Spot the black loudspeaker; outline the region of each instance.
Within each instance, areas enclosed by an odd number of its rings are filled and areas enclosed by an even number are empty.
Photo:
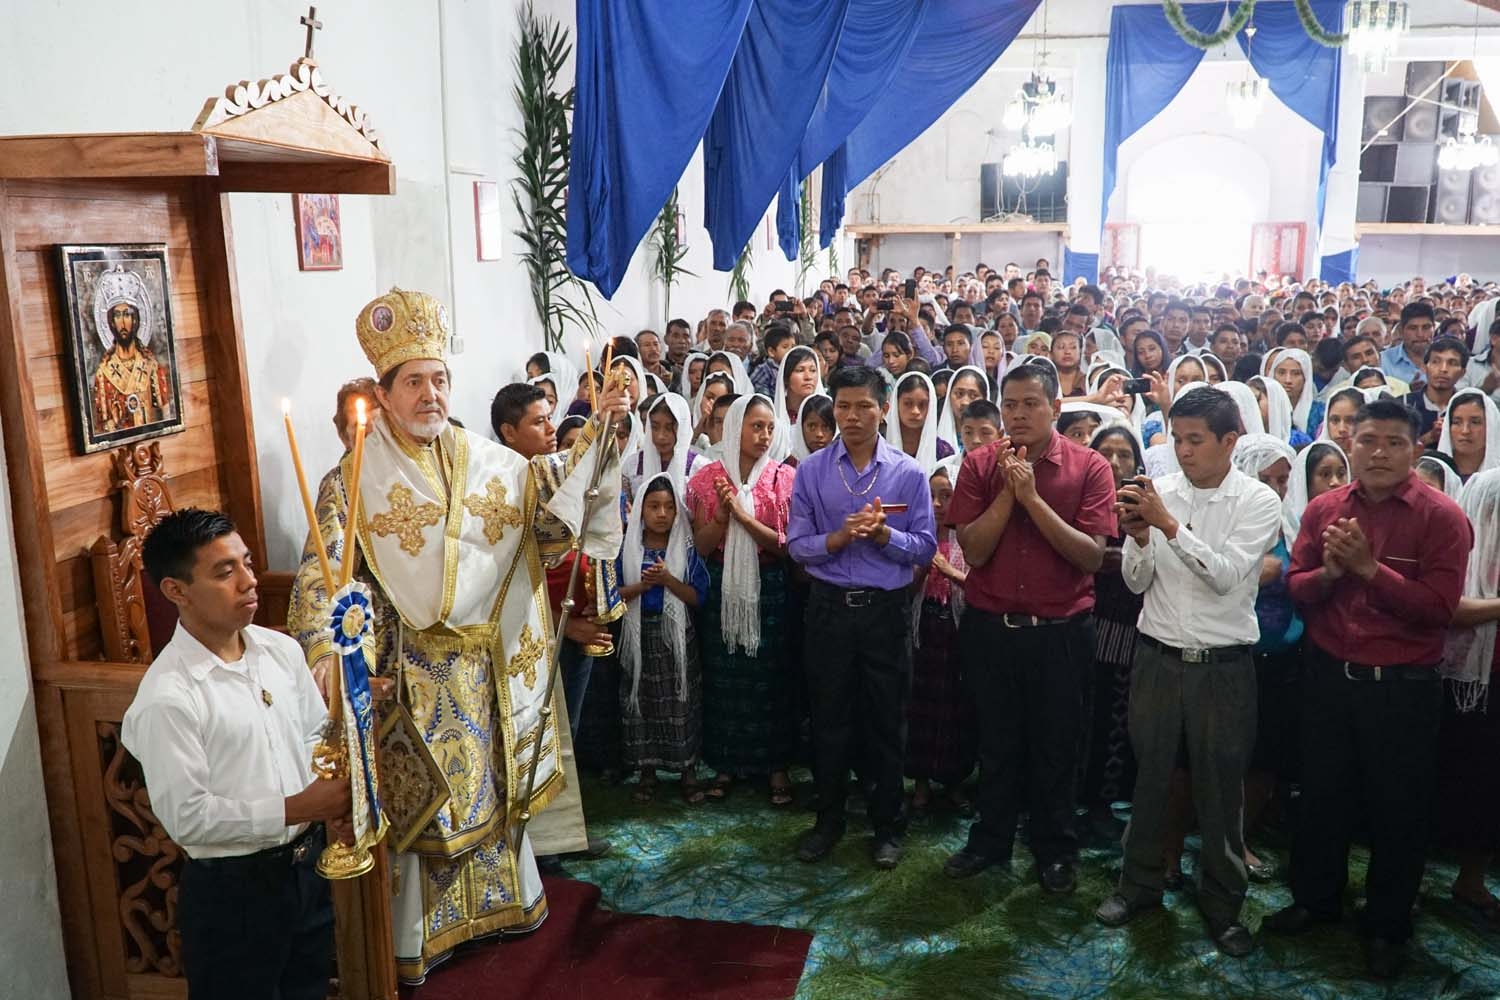
[[[1396,145],[1396,153],[1393,180],[1397,185],[1429,186],[1436,182],[1437,146],[1431,143],[1403,142]]]
[[[1436,104],[1420,103],[1410,108],[1404,117],[1404,134],[1402,138],[1404,142],[1435,142],[1439,136],[1440,118],[1440,109]]]
[[[1471,173],[1471,198],[1470,223],[1478,225],[1500,225],[1500,165],[1476,168]]]
[[[1396,162],[1398,143],[1377,143],[1369,146],[1361,153],[1360,160],[1359,178],[1361,182],[1392,183],[1395,179]]]
[[[1440,100],[1441,88],[1432,89],[1443,76],[1447,65],[1442,61],[1412,61],[1407,64],[1405,90],[1406,97],[1413,98],[1425,95],[1432,100]]]
[[[1437,224],[1456,225],[1468,224],[1469,219],[1470,193],[1470,171],[1453,170],[1449,171],[1440,170],[1430,211],[1430,221]]]
[[[1010,212],[1023,212],[1039,222],[1065,222],[1067,215],[1067,192],[1068,164],[1062,160],[1052,174],[1020,182],[1016,178],[1004,177],[1000,163],[981,163],[980,182],[980,219],[987,219]]]
[[[1393,223],[1426,223],[1428,216],[1428,206],[1432,188],[1428,186],[1401,186],[1393,185],[1388,190],[1385,222]]]
[[[1362,133],[1362,142],[1381,141],[1401,141],[1404,137],[1404,118],[1397,120],[1407,103],[1402,97],[1366,97],[1364,107],[1364,117]],[[1388,129],[1384,135],[1380,134],[1381,129]]]
[[[981,221],[993,218],[1001,214],[1000,200],[1001,186],[1001,165],[997,163],[982,163],[980,170],[980,196],[981,202],[979,216]]]
[[[1389,185],[1384,183],[1370,183],[1362,180],[1358,187],[1356,221],[1362,223],[1381,223],[1385,221],[1385,215]]]

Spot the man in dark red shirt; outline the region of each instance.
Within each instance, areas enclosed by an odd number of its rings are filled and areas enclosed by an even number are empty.
[[[1442,688],[1437,670],[1445,633],[1461,597],[1473,534],[1464,512],[1443,494],[1422,484],[1412,472],[1418,427],[1417,415],[1393,400],[1366,404],[1357,414],[1349,457],[1354,481],[1318,497],[1306,509],[1293,552],[1288,586],[1304,617],[1308,641],[1303,697],[1303,776],[1300,818],[1292,855],[1291,880],[1295,903],[1266,919],[1265,929],[1291,935],[1340,918],[1347,875],[1347,855],[1356,816],[1367,812],[1371,828],[1371,852],[1364,923],[1369,971],[1386,979],[1399,974],[1411,928],[1410,912],[1421,882],[1433,806]]]
[[[965,683],[981,713],[979,819],[971,826],[967,845],[944,864],[948,875],[961,878],[1010,861],[1023,788],[1027,790],[1032,850],[1044,890],[1063,894],[1075,889],[1074,795],[1085,683],[1093,656],[1094,575],[1103,561],[1104,540],[1116,533],[1113,475],[1105,458],[1055,432],[1053,424],[1060,409],[1055,368],[1041,360],[1012,368],[1002,382],[1001,408],[1007,436],[966,456],[947,514],[970,566],[958,647]]]

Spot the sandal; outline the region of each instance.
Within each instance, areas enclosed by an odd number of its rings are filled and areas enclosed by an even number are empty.
[[[789,781],[784,779],[784,783],[778,783],[773,779],[770,784],[769,799],[771,805],[776,808],[784,808],[792,805],[795,800],[793,790]]]
[[[704,793],[706,799],[713,801],[722,801],[726,799],[734,780],[732,776],[726,773],[722,773],[715,776],[709,783]]]
[[[639,782],[636,789],[632,793],[632,801],[638,804],[646,804],[652,802],[656,796],[658,781],[654,779],[644,779]]]

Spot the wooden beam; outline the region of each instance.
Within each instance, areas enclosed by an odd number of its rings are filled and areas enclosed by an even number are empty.
[[[375,161],[353,162],[309,163],[231,161],[220,164],[217,189],[226,192],[283,192],[382,195],[394,194],[396,186],[395,168],[391,163]]]
[[[1043,233],[1068,235],[1067,223],[1012,222],[1008,223],[986,223],[848,223],[844,230],[853,238],[881,235],[939,235],[950,236],[956,233],[965,235],[995,233]]]
[[[267,566],[258,465],[252,415],[248,365],[246,361],[237,290],[237,280],[228,195],[218,192],[213,181],[203,180],[193,193],[191,214],[197,255],[195,263],[205,351],[217,385],[215,430],[228,512],[258,566]]]
[[[1358,223],[1355,228],[1356,236],[1394,235],[1401,236],[1491,237],[1500,237],[1500,226],[1471,224],[1375,223]]]
[[[0,139],[0,178],[43,178],[213,176],[218,172],[218,149],[212,137],[190,133],[121,133],[109,134],[22,136]]]

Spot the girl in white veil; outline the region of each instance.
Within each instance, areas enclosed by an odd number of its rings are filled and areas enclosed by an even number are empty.
[[[894,448],[913,457],[924,472],[931,474],[939,458],[938,421],[935,390],[932,381],[925,373],[912,371],[904,374],[897,380],[891,396],[891,408],[885,419],[886,439]],[[902,396],[912,396],[921,391],[926,392],[927,404],[914,453],[906,452],[902,420]]]
[[[671,389],[690,401],[697,395],[696,388],[692,385],[691,372],[695,363],[701,363],[706,370],[708,354],[695,351],[688,354],[674,377]],[[702,383],[703,373],[700,373],[698,384]]]
[[[937,432],[939,439],[946,441],[957,453],[962,451],[958,425],[959,419],[955,411],[961,407],[954,402],[954,391],[961,378],[972,384],[977,382],[978,398],[991,399],[989,379],[981,368],[971,365],[965,365],[954,371],[948,383],[948,391],[942,411],[939,417]],[[965,407],[971,400],[966,397],[970,393],[965,389],[965,397],[960,403]]]
[[[705,375],[722,361],[727,366],[735,384],[735,394],[740,395],[750,395],[755,391],[743,360],[736,355],[726,351],[718,351],[710,355]]]
[[[1258,388],[1265,401],[1265,431],[1283,440],[1291,441],[1293,429],[1292,422],[1292,409],[1289,397],[1283,387],[1271,376],[1254,376],[1248,380],[1247,385],[1254,391]]]
[[[1476,461],[1468,452],[1461,456],[1454,451],[1453,428],[1455,407],[1466,403],[1471,409],[1477,404],[1483,412],[1484,426],[1484,451],[1477,459],[1477,465],[1468,475],[1500,467],[1500,408],[1491,397],[1480,388],[1469,387],[1457,391],[1450,400],[1443,416],[1443,425],[1437,450],[1454,457],[1458,464],[1458,470],[1463,477],[1464,461],[1472,463]]]
[[[1332,485],[1341,485],[1349,481],[1350,473],[1347,457],[1341,448],[1333,441],[1320,441],[1312,444],[1302,450],[1293,464],[1285,502],[1287,521],[1290,530],[1289,539],[1294,542],[1300,530],[1300,523],[1309,503]],[[1332,478],[1318,475],[1320,466],[1332,471]]]
[[[779,364],[774,404],[774,409],[777,425],[777,434],[772,446],[772,457],[783,462],[788,455],[795,455],[800,445],[805,450],[800,423],[794,414],[788,412],[791,399],[796,398],[796,411],[800,415],[802,405],[811,395],[827,394],[821,378],[819,360],[815,351],[811,347],[797,346],[787,352]],[[806,372],[798,373],[798,366],[804,362],[811,362],[811,392],[803,392],[808,386]],[[798,380],[798,394],[794,397],[788,383],[794,379]]]

